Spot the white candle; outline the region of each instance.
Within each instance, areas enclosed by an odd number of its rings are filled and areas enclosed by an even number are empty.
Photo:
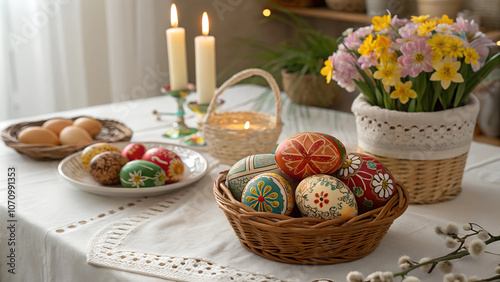
[[[185,29],[178,26],[177,10],[175,4],[172,4],[171,9],[171,22],[172,28],[166,29],[166,37],[168,56],[169,74],[170,86],[171,90],[180,90],[187,89],[188,81],[186,52],[185,33]]]
[[[195,37],[195,52],[196,74],[196,78],[197,100],[198,104],[209,104],[215,92],[216,82],[215,50],[215,38],[212,36],[208,36],[209,32],[209,25],[207,13],[204,11],[202,22],[202,31],[203,35]]]

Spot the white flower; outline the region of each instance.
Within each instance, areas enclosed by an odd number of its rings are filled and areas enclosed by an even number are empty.
[[[468,278],[467,282],[477,282],[482,280],[476,276],[472,276]]]
[[[374,188],[374,192],[377,193],[380,198],[388,198],[392,195],[394,187],[393,185],[393,181],[388,173],[379,173],[375,175],[372,181],[372,184]]]
[[[495,272],[496,274],[500,274],[500,265],[495,268]]]
[[[412,276],[410,276],[406,277],[406,278],[401,281],[403,282],[420,282],[420,279],[416,277]]]
[[[457,241],[451,238],[447,238],[445,242],[446,247],[450,248],[454,248],[457,244]]]
[[[482,240],[485,241],[489,239],[490,237],[490,235],[484,230],[482,230],[478,232],[477,237]]]
[[[443,278],[443,282],[466,282],[466,278],[465,275],[461,274],[456,274],[448,273],[450,274],[446,274]]]
[[[451,273],[453,268],[453,266],[452,262],[448,261],[442,261],[437,264],[437,268],[442,272],[446,274]]]
[[[133,183],[131,184],[137,188],[144,186],[144,181],[148,179],[147,178],[142,176],[142,171],[140,170],[136,170],[138,171],[133,171],[133,173],[129,173],[130,179],[129,177],[128,182]]]
[[[420,267],[421,270],[426,273],[429,273],[430,269],[431,271],[432,263],[428,264],[427,264]],[[427,262],[431,260],[431,258],[427,257],[423,257],[425,258],[420,259],[419,264]]]
[[[468,248],[468,250],[471,256],[473,257],[477,257],[481,255],[485,251],[486,245],[484,241],[480,239],[476,239],[472,240]]]
[[[363,274],[357,271],[352,271],[350,272],[349,272],[346,278],[348,282],[362,282],[364,281],[364,277]]]
[[[343,177],[346,177],[355,173],[360,167],[362,163],[362,161],[360,157],[356,155],[352,154],[349,154],[346,159],[345,161],[339,170],[339,175]]]
[[[472,228],[471,224],[469,223],[463,225],[463,230],[468,231],[470,231]]]

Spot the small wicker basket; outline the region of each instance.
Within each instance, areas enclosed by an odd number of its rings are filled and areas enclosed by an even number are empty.
[[[41,126],[46,120],[38,120],[40,121],[26,122],[11,125],[2,131],[2,139],[6,145],[14,149],[20,153],[28,156],[36,160],[57,160],[62,159],[71,154],[83,149],[85,147],[89,144],[81,145],[62,145],[56,146],[32,144],[25,144],[18,140],[17,135],[24,128],[31,126]],[[132,136],[132,130],[122,123],[112,120],[107,120],[95,119],[102,123],[103,127],[100,133],[94,138],[93,143],[106,142],[110,142],[129,141]],[[72,118],[73,121],[81,116]]]
[[[334,219],[326,220],[318,218],[295,217],[262,212],[257,212],[233,198],[225,183],[227,170],[219,174],[213,189],[217,203],[225,214],[230,224],[243,246],[248,250],[268,259],[281,262],[296,264],[332,264],[351,261],[364,257],[372,252],[378,245],[396,218],[402,215],[409,205],[409,198],[408,193],[404,187],[398,184],[396,192],[384,206],[355,217],[346,222]]]
[[[213,98],[207,111],[207,116],[202,128],[209,152],[213,156],[219,159],[222,163],[231,165],[241,159],[250,155],[267,153],[271,153],[275,147],[283,126],[281,118],[281,93],[279,87],[271,74],[263,70],[254,68],[241,71],[230,78],[217,90]],[[244,79],[255,75],[259,75],[266,79],[274,94],[276,102],[276,111],[274,116],[265,113],[249,112],[236,112],[214,113],[216,100],[227,88]],[[231,125],[244,123],[250,121],[250,128],[244,130],[240,129],[232,128]]]

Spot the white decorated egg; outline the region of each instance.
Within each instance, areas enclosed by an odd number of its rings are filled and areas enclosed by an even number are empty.
[[[247,183],[254,177],[263,173],[274,173],[286,178],[293,190],[299,182],[292,179],[278,169],[273,154],[259,154],[246,157],[240,160],[233,165],[228,172],[226,180],[226,185],[236,200],[240,201],[242,193]]]
[[[263,173],[251,179],[247,184],[244,190],[243,190],[241,202],[259,212],[267,212],[285,215],[289,215],[291,213],[294,206],[294,198],[292,189],[286,179],[279,175],[272,173]]]
[[[320,174],[316,174],[303,179],[299,184],[295,192],[295,200],[298,208],[303,216],[307,217],[329,219],[334,219],[338,218],[347,220],[357,215],[357,206],[354,195],[348,187],[340,180],[330,175]]]

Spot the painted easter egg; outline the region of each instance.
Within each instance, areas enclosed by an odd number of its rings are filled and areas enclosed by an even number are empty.
[[[96,143],[85,147],[85,148],[82,152],[81,159],[83,167],[87,170],[89,170],[89,166],[91,161],[93,157],[100,153],[111,151],[120,153],[120,150],[116,147],[115,146],[108,143]]]
[[[174,152],[170,150],[163,148],[153,148],[146,151],[142,157],[142,161],[143,160],[149,161],[154,163],[161,167],[165,172],[167,177],[166,184],[173,183],[178,181],[182,179],[184,171],[184,165],[180,157]]]
[[[136,143],[130,143],[124,147],[121,153],[124,156],[131,160],[141,159],[146,150],[146,149],[142,144]]]
[[[329,219],[334,219],[339,218],[347,220],[357,215],[357,206],[354,195],[348,187],[344,183],[334,176],[322,174],[317,174],[303,179],[299,184],[295,193],[295,198],[296,204],[302,215],[306,217]]]
[[[164,185],[167,178],[164,170],[159,166],[151,162],[143,160],[133,160],[124,165],[121,169],[120,174],[120,181],[122,186],[126,188],[142,188],[160,186]]]
[[[284,172],[294,178],[299,179],[303,179],[309,176],[317,174],[332,174],[339,168],[345,159],[346,155],[346,150],[343,144],[336,138],[327,134],[310,132],[302,132],[289,137],[280,143],[275,153],[275,158],[277,166]]]
[[[352,190],[355,196],[358,206],[359,214],[363,213],[382,206],[388,201],[395,192],[395,182],[394,178],[387,168],[377,159],[368,155],[357,153],[350,153],[341,167],[335,175]]]
[[[270,173],[263,173],[252,178],[247,184],[244,190],[243,190],[241,202],[259,212],[267,212],[285,215],[289,215],[291,213],[294,206],[294,198],[292,189],[286,179],[278,174]]]
[[[258,154],[246,157],[240,160],[233,165],[228,172],[226,180],[226,185],[236,200],[240,201],[242,193],[247,183],[254,177],[263,173],[274,173],[286,178],[293,191],[297,187],[298,181],[290,177],[281,171],[277,166],[273,154]]]
[[[114,151],[112,152],[106,152],[100,153],[93,157],[90,163],[89,167],[89,171],[94,180],[105,185],[120,184],[120,174],[121,168],[130,160],[119,153]]]

